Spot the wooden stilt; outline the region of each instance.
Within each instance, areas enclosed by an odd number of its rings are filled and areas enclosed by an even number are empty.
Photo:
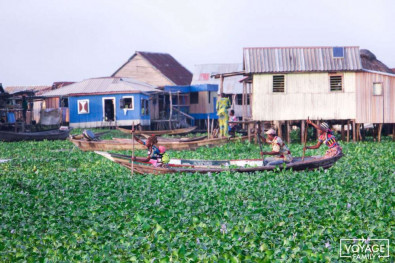
[[[248,134],[248,141],[251,142],[252,141],[251,138],[251,124],[249,124],[251,123],[247,124],[247,126],[248,132],[247,130]]]
[[[207,138],[210,139],[210,118],[211,117],[207,116],[207,131],[208,135],[207,133]]]
[[[344,141],[345,141],[345,132],[344,125],[345,127],[344,121],[341,121],[341,140]]]
[[[173,109],[172,100],[172,94],[173,93],[169,92],[169,98],[170,108],[169,123],[169,130],[173,129],[172,128],[171,120],[172,118],[172,109],[173,111],[172,107]]]
[[[360,141],[360,125],[358,122],[356,125],[356,141]]]
[[[286,121],[286,128],[287,138],[287,142],[288,144],[291,143],[291,139],[290,134],[291,131],[289,130],[291,130],[290,125],[290,121]]]
[[[350,120],[347,120],[347,142],[351,141],[350,140]]]
[[[353,142],[356,142],[356,129],[355,120],[353,120],[352,123],[352,128],[353,138]]]
[[[381,122],[378,127],[378,142],[381,142],[381,136],[382,128],[383,124]]]
[[[283,139],[282,124],[282,123],[280,120],[278,123],[278,136]]]
[[[306,140],[305,142],[305,134],[306,124],[304,120],[302,120],[301,123],[301,144],[305,144]]]
[[[392,124],[392,141],[395,141],[395,124]]]

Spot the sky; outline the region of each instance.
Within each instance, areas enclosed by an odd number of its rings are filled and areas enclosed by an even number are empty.
[[[137,51],[161,52],[170,54],[192,72],[195,64],[220,63],[242,63],[244,47],[311,46],[359,46],[373,52],[377,58],[391,68],[395,68],[395,29],[395,0],[221,0],[26,0],[0,0],[0,82],[3,86],[32,85],[49,85],[57,81],[79,81],[94,77],[110,76]]]

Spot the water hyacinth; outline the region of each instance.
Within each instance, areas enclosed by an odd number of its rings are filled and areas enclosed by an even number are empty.
[[[322,169],[314,171],[289,171],[244,173],[211,173],[207,175],[188,173],[155,176],[147,174],[130,177],[130,170],[111,162],[92,152],[82,152],[67,141],[41,142],[0,143],[0,158],[13,158],[12,162],[0,163],[0,261],[9,262],[68,262],[85,261],[132,262],[264,262],[342,262],[339,256],[339,239],[354,238],[355,244],[365,245],[369,240],[360,241],[363,235],[386,239],[392,230],[392,197],[395,191],[394,162],[394,143],[388,140],[378,144],[368,143],[342,143],[345,156],[325,173]],[[229,159],[229,152],[232,158],[261,159],[259,146],[252,143],[231,143],[220,147],[200,148],[195,151],[171,151],[172,158],[199,159]],[[302,145],[290,144],[291,152],[296,156],[302,155]],[[323,154],[326,149],[322,147],[310,154]],[[147,151],[136,151],[136,156],[145,156]],[[31,171],[35,165],[39,173]],[[58,149],[66,149],[69,151],[54,151]],[[264,145],[265,151],[270,146]]]

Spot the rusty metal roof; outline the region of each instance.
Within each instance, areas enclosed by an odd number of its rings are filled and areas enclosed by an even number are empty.
[[[5,92],[9,92],[7,93],[12,94],[23,92],[31,92],[35,94],[36,95],[40,95],[45,92],[51,90],[52,86],[49,86],[44,85],[40,86],[9,86],[5,87]]]
[[[244,68],[246,73],[266,73],[299,72],[314,72],[337,71],[357,71],[362,70],[362,66],[359,47],[353,46],[348,47],[270,47],[244,48],[243,52]],[[343,57],[334,57],[334,48],[344,48]]]
[[[176,85],[190,85],[192,78],[192,73],[182,65],[175,59],[171,55],[166,53],[146,52],[136,51],[136,53],[123,65],[111,76],[115,76],[117,72],[118,72],[132,60],[135,56],[139,54],[145,58],[149,63],[163,74],[167,78]]]
[[[153,86],[146,83],[129,78],[111,77],[104,77],[102,78],[94,78],[85,80],[68,85],[58,89],[52,90],[41,95],[47,97],[65,97],[69,96],[73,94],[101,94],[128,93],[143,93],[158,92],[158,90]]]

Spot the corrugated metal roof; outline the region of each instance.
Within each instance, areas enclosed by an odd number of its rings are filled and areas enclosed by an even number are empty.
[[[146,83],[142,82],[129,78],[109,77],[103,78],[95,78],[89,79],[79,82],[54,90],[42,94],[42,96],[51,97],[55,97],[68,96],[74,94],[85,94],[106,93],[110,94],[123,92],[128,93],[136,93],[143,92],[145,93],[156,92],[160,91],[153,86]]]
[[[142,56],[154,67],[162,73],[162,74],[176,85],[190,85],[192,78],[192,73],[182,65],[175,59],[169,54],[165,53],[147,52],[137,51],[134,55],[111,76],[114,76],[125,66],[138,54]]]
[[[266,73],[287,72],[291,72],[342,71],[357,71],[362,69],[359,47],[344,47],[344,58],[333,58],[333,47],[275,47],[267,48],[263,47],[261,48],[244,48],[243,52],[244,66],[246,73]]]
[[[220,79],[211,78],[211,75],[224,73],[241,72],[244,66],[240,63],[229,63],[227,64],[223,63],[220,64],[203,64],[195,65],[195,69],[194,69],[192,81],[191,85],[206,84],[215,84],[220,85]],[[243,91],[243,84],[239,82],[244,76],[240,75],[241,76],[236,76],[228,77],[224,78],[224,93],[229,94],[241,94]]]
[[[40,95],[45,92],[51,89],[53,87],[51,86],[42,85],[40,86],[11,86],[5,87],[5,91],[11,94],[17,93],[20,92],[34,92],[36,96],[37,95]]]

